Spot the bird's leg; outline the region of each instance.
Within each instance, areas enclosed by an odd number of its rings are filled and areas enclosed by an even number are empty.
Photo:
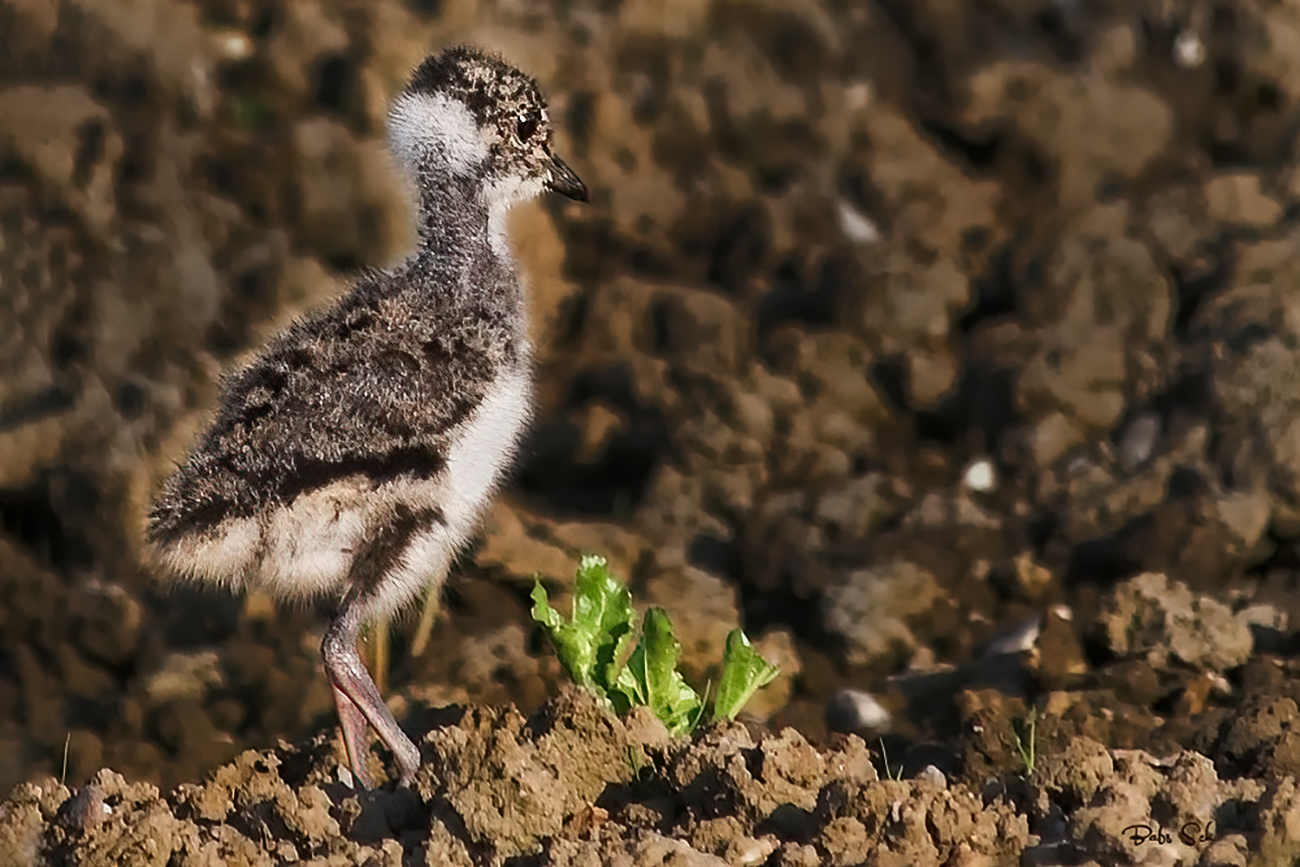
[[[355,592],[349,592],[345,597],[335,618],[325,633],[321,648],[326,672],[332,685],[344,741],[353,775],[366,788],[372,787],[373,783],[365,766],[366,724],[374,728],[382,740],[392,752],[400,770],[399,786],[409,786],[420,764],[420,752],[402,730],[387,707],[357,651],[356,644],[360,629],[360,606]]]
[[[366,765],[368,723],[360,708],[337,684],[331,675],[330,679],[343,741],[346,750],[349,766],[358,785],[364,789],[371,789],[375,785]]]

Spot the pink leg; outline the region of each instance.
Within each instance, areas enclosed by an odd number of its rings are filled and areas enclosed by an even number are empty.
[[[400,770],[398,785],[404,788],[411,783],[420,764],[419,750],[404,733],[387,707],[357,651],[356,646],[360,626],[355,596],[349,592],[336,617],[326,632],[322,644],[322,654],[326,671],[334,691],[343,737],[354,776],[364,788],[372,788],[373,782],[365,766],[366,746],[366,725],[371,726],[392,752]]]
[[[349,763],[356,785],[363,789],[370,789],[374,787],[374,781],[369,773],[366,761],[368,750],[367,734],[369,725],[362,711],[352,699],[330,679],[340,725],[341,732]]]

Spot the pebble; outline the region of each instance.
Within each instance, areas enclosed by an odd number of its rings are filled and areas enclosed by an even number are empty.
[[[1124,472],[1132,472],[1145,462],[1153,453],[1160,434],[1161,423],[1159,416],[1151,412],[1142,412],[1126,427],[1119,444],[1119,463]]]
[[[967,489],[982,493],[990,492],[996,487],[997,483],[996,469],[992,461],[987,458],[981,458],[968,465],[963,474],[963,483]]]
[[[97,826],[113,812],[112,807],[106,803],[104,793],[101,787],[92,784],[83,787],[64,805],[61,811],[64,822],[71,827],[81,831]]]
[[[829,730],[844,733],[859,732],[863,730],[887,731],[891,722],[891,715],[882,705],[866,692],[847,688],[839,690],[828,699],[825,710],[825,721]]]
[[[983,654],[984,658],[1027,651],[1033,648],[1041,632],[1041,617],[1035,617],[1013,630],[1000,636],[988,645]]]
[[[838,212],[842,232],[850,241],[860,244],[868,244],[880,240],[881,234],[875,223],[845,201],[839,201]]]
[[[1182,30],[1175,39],[1172,48],[1172,54],[1176,64],[1182,69],[1193,69],[1200,66],[1206,58],[1206,48],[1199,35],[1190,30]]]
[[[944,790],[948,787],[946,777],[940,769],[931,764],[926,766],[916,777],[916,780],[923,785],[927,785],[939,790]]]

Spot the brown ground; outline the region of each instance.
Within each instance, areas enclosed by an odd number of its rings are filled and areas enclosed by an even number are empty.
[[[1294,864],[1300,853],[1300,193],[1300,5],[1272,2],[1037,0],[633,0],[365,2],[361,0],[0,0],[0,792],[22,783],[0,807],[0,864],[385,863],[636,864]],[[392,260],[410,242],[399,193],[382,155],[384,101],[426,50],[461,38],[489,44],[538,76],[551,95],[564,155],[593,190],[591,206],[549,201],[520,213],[513,234],[532,279],[543,410],[514,485],[456,574],[429,652],[412,659],[400,628],[387,677],[395,711],[425,738],[426,767],[412,792],[354,794],[340,783],[315,612],[154,584],[139,550],[145,504],[209,411],[220,372],[297,312],[339,292],[351,270]],[[643,602],[670,608],[696,685],[709,684],[726,632],[739,622],[787,674],[757,698],[750,722],[672,744],[648,721],[615,722],[561,689],[558,669],[525,612],[534,572],[562,597],[580,552],[607,554]]]

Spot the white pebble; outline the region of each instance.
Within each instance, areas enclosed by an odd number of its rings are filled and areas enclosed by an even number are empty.
[[[1201,65],[1206,57],[1206,50],[1203,42],[1195,32],[1188,30],[1184,30],[1178,34],[1174,41],[1172,52],[1176,64],[1183,69],[1192,69]]]
[[[1138,415],[1126,428],[1119,444],[1119,463],[1126,472],[1131,472],[1145,462],[1153,453],[1160,434],[1161,423],[1159,416],[1151,412],[1145,412]]]
[[[1036,617],[994,640],[981,655],[985,658],[1028,651],[1033,648],[1040,634],[1041,628],[1041,618]]]
[[[859,244],[866,244],[880,240],[881,234],[874,222],[846,202],[841,200],[838,204],[838,212],[842,231],[849,240]]]
[[[766,861],[777,846],[771,837],[756,839],[746,837],[734,844],[733,854],[736,863],[744,865],[755,864]]]
[[[834,731],[847,733],[869,730],[885,731],[891,723],[891,714],[868,693],[853,689],[846,688],[838,691],[828,699],[825,712],[827,727]]]
[[[871,82],[859,82],[849,85],[845,90],[845,104],[848,109],[854,111],[864,110],[870,105],[874,97],[874,93]]]
[[[963,484],[970,490],[982,493],[992,491],[997,484],[996,471],[992,461],[987,458],[981,458],[971,463],[966,469],[963,476]]]
[[[947,781],[945,776],[942,771],[932,764],[926,766],[916,777],[917,781],[937,789],[943,790],[947,788]]]
[[[216,37],[216,43],[219,52],[226,61],[241,61],[252,55],[254,47],[251,39],[244,33],[231,29],[219,33]]]

